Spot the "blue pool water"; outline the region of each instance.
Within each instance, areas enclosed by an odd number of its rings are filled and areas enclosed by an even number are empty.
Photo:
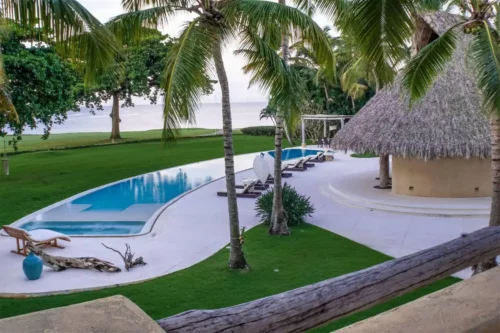
[[[140,232],[146,222],[140,221],[99,221],[85,222],[63,221],[45,221],[41,222],[35,221],[37,222],[28,222],[22,225],[22,228],[28,231],[39,229],[48,229],[68,235],[117,235],[136,234]]]
[[[320,152],[324,150],[304,149],[284,149],[282,152],[282,160],[288,160],[301,158],[312,155],[316,155],[319,151]],[[270,151],[269,154],[274,157],[274,151]]]
[[[84,196],[72,201],[71,204],[86,205],[90,206],[83,211],[122,211],[133,205],[140,204],[163,204],[178,196],[199,186],[213,180],[212,176],[208,175],[205,177],[190,178],[187,172],[180,170],[175,174],[167,174],[160,172],[155,172],[141,176],[112,185]]]
[[[69,235],[128,235],[140,233],[147,221],[165,204],[178,196],[207,183],[224,176],[224,161],[219,159],[197,163],[150,173],[122,181],[99,189],[82,196],[70,202],[59,205],[43,213],[36,214],[28,221],[17,226],[27,230],[44,229],[49,229]],[[321,150],[306,149],[284,149],[283,154],[283,160],[288,160],[316,154]],[[245,162],[238,166],[236,171],[246,169],[252,165],[255,154],[236,157],[235,161]],[[269,152],[269,154],[274,155],[274,151]]]

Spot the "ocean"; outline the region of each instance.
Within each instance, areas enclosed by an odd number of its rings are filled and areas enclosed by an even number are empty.
[[[62,124],[53,126],[51,133],[103,132],[111,132],[111,119],[109,115],[111,111],[111,106],[104,106],[104,111],[96,111],[94,116],[88,109],[82,107],[80,112],[69,112],[67,120]],[[162,111],[163,105],[136,105],[135,107],[121,108],[120,113],[121,122],[120,126],[121,131],[140,131],[163,128]],[[272,125],[272,121],[268,119],[259,120],[259,113],[266,106],[267,102],[253,102],[249,103],[231,103],[233,128],[240,128],[252,126],[259,126]],[[196,122],[192,124],[183,124],[183,128],[197,128],[222,129],[222,115],[220,103],[203,103],[197,113],[196,118]],[[33,130],[26,129],[24,134],[43,134],[43,128],[38,128]]]

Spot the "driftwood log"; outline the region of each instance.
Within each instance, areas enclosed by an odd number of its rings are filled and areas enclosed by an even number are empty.
[[[44,252],[39,248],[34,246],[29,241],[26,248],[33,252],[43,260],[43,264],[51,268],[56,271],[63,271],[69,268],[80,269],[88,269],[101,272],[121,272],[120,268],[111,263],[97,258],[91,257],[82,257],[74,258],[58,256],[53,256],[48,254]]]
[[[127,242],[126,245],[126,249],[124,254],[117,250],[107,246],[103,243],[102,244],[103,246],[119,254],[122,258],[124,262],[126,270],[128,271],[135,266],[139,266],[139,265],[143,266],[148,264],[144,262],[143,257],[139,257],[135,259],[134,258],[135,253],[132,253],[131,250],[130,246]]]
[[[338,277],[272,296],[231,307],[213,310],[192,310],[157,321],[160,326],[169,333],[192,332],[302,332],[342,317],[376,305],[448,276],[483,260],[500,255],[500,225],[482,229],[465,236],[423,251],[374,266],[364,270]]]

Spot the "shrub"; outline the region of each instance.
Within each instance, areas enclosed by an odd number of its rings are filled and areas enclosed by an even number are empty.
[[[243,128],[241,129],[242,133],[246,135],[257,136],[274,136],[275,134],[275,127],[273,126],[257,126],[255,127],[249,127]]]
[[[368,152],[366,153],[361,154],[359,153],[354,153],[350,155],[351,157],[356,158],[371,158],[378,157],[378,155],[373,153]]]
[[[283,187],[283,203],[285,212],[287,216],[289,226],[294,226],[305,222],[304,219],[307,216],[311,216],[315,210],[314,206],[310,203],[310,198],[299,194],[294,188],[285,183]],[[261,217],[261,221],[262,222],[269,226],[272,212],[274,190],[271,189],[259,197],[256,203],[257,216]]]

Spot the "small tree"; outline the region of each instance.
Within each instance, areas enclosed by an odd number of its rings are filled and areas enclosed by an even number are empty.
[[[66,119],[68,110],[77,110],[75,87],[77,80],[77,76],[70,63],[65,61],[56,54],[55,50],[52,46],[35,41],[15,27],[3,36],[2,51],[9,95],[19,117],[0,117],[0,128],[5,129],[0,132],[0,136],[7,136],[7,129],[14,133],[13,139],[14,147],[26,127],[32,129],[42,126],[44,131],[43,139],[48,138],[53,124],[60,124]],[[27,48],[26,43],[29,39],[32,43]]]
[[[120,107],[134,107],[133,96],[149,99],[151,104],[157,104],[162,71],[165,69],[167,55],[175,41],[167,35],[162,35],[158,30],[148,29],[141,40],[123,46],[122,59],[116,63],[98,79],[98,83],[96,87],[84,93],[82,88],[81,102],[93,112],[94,109],[103,110],[102,103],[112,100],[112,110],[110,116],[112,120],[112,126],[110,139],[120,139]],[[209,94],[213,91],[212,83],[207,76],[206,81],[205,93]]]

